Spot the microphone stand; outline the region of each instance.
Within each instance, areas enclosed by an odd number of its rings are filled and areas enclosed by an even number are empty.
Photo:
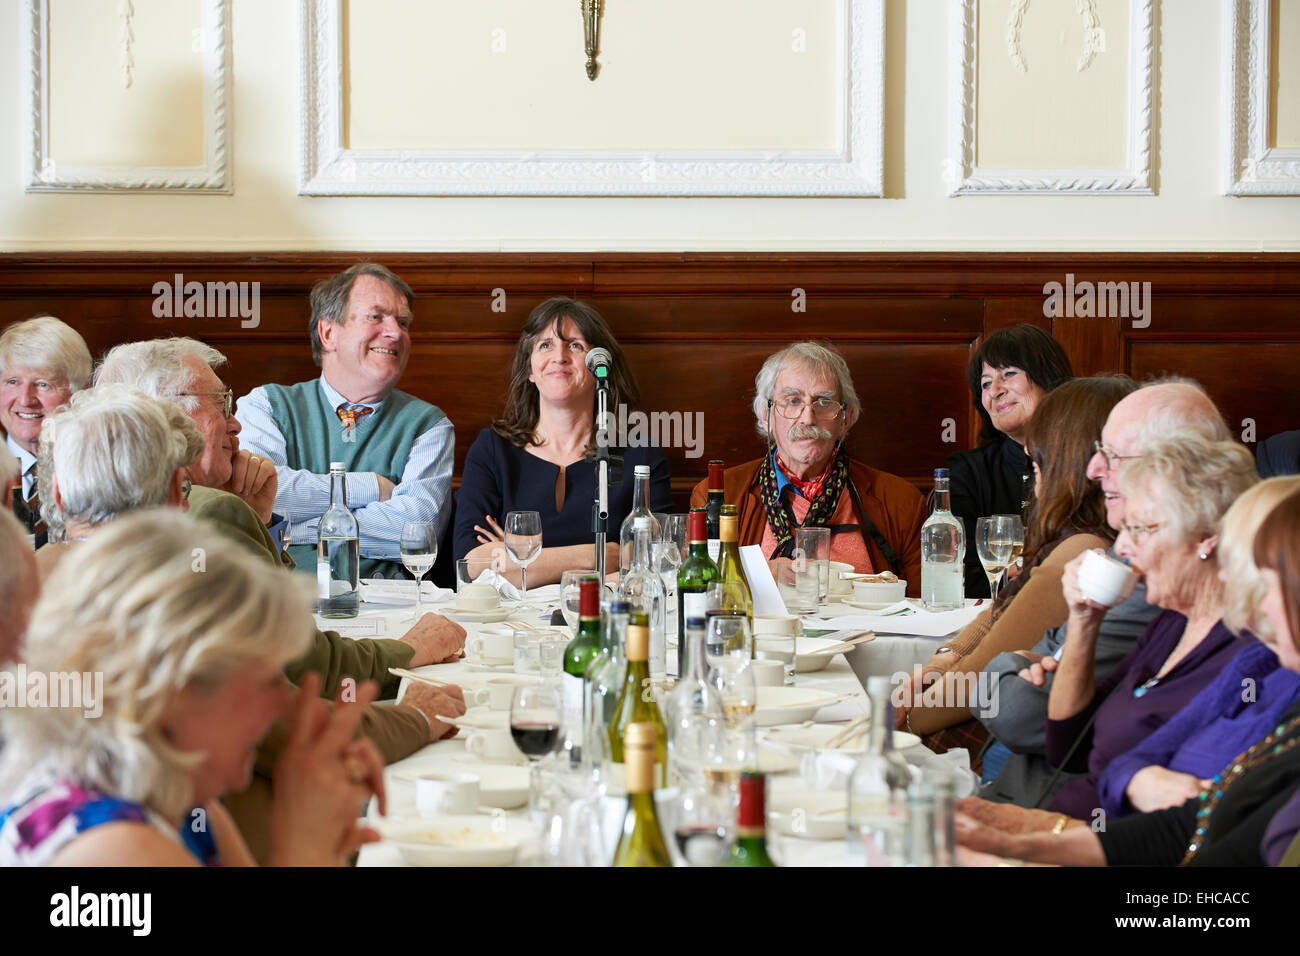
[[[588,453],[585,457],[596,462],[597,472],[596,496],[593,502],[592,521],[596,549],[595,570],[603,589],[605,578],[606,550],[609,510],[608,490],[611,484],[618,487],[622,480],[622,457],[611,452],[608,433],[605,424],[608,419],[608,403],[609,385],[606,368],[600,367],[595,373],[597,382],[596,407],[596,453]]]

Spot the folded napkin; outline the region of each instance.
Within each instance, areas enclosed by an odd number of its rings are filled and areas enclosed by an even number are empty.
[[[366,604],[398,606],[414,605],[415,601],[414,581],[379,579],[361,579],[360,584],[360,598]],[[448,589],[438,587],[428,580],[421,583],[420,595],[423,602],[438,603],[451,600],[455,593]]]
[[[520,597],[520,590],[504,576],[489,566],[475,579],[475,584],[486,584],[494,588],[503,599],[518,601]]]

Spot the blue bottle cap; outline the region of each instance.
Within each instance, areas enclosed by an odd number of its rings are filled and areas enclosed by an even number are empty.
[[[934,476],[936,479],[949,477],[949,470],[946,468],[936,468],[934,471]]]

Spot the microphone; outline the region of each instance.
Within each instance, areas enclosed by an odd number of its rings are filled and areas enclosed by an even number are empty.
[[[612,356],[608,350],[602,347],[596,347],[587,352],[585,362],[587,368],[595,377],[600,388],[607,388],[609,372],[613,362]]]

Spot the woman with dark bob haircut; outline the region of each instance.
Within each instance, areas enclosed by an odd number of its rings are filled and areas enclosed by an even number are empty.
[[[504,410],[489,429],[482,430],[467,454],[456,502],[454,549],[456,558],[470,558],[472,572],[489,564],[502,546],[504,515],[515,510],[537,511],[541,515],[544,550],[529,570],[529,584],[557,583],[565,570],[595,567],[592,509],[596,486],[596,467],[584,456],[595,447],[595,379],[585,366],[587,351],[600,346],[611,353],[609,410],[616,415],[620,404],[632,410],[640,399],[636,383],[622,350],[601,315],[589,305],[567,298],[550,298],[533,309],[518,341]],[[609,528],[612,540],[607,546],[606,567],[618,568],[619,527],[632,508],[634,466],[649,465],[651,475],[650,508],[661,513],[671,507],[670,475],[665,457],[657,446],[624,449],[623,483],[610,488]],[[507,576],[519,579],[518,569]]]
[[[963,520],[966,533],[965,591],[967,597],[989,597],[989,582],[979,562],[973,538],[977,518],[998,514],[1022,514],[1026,500],[1031,464],[1024,450],[1026,429],[1033,413],[1042,397],[1072,377],[1071,365],[1062,347],[1051,335],[1028,323],[992,332],[981,344],[968,361],[967,374],[969,386],[982,421],[978,448],[951,455],[946,464],[950,472],[951,505],[953,513]]]

